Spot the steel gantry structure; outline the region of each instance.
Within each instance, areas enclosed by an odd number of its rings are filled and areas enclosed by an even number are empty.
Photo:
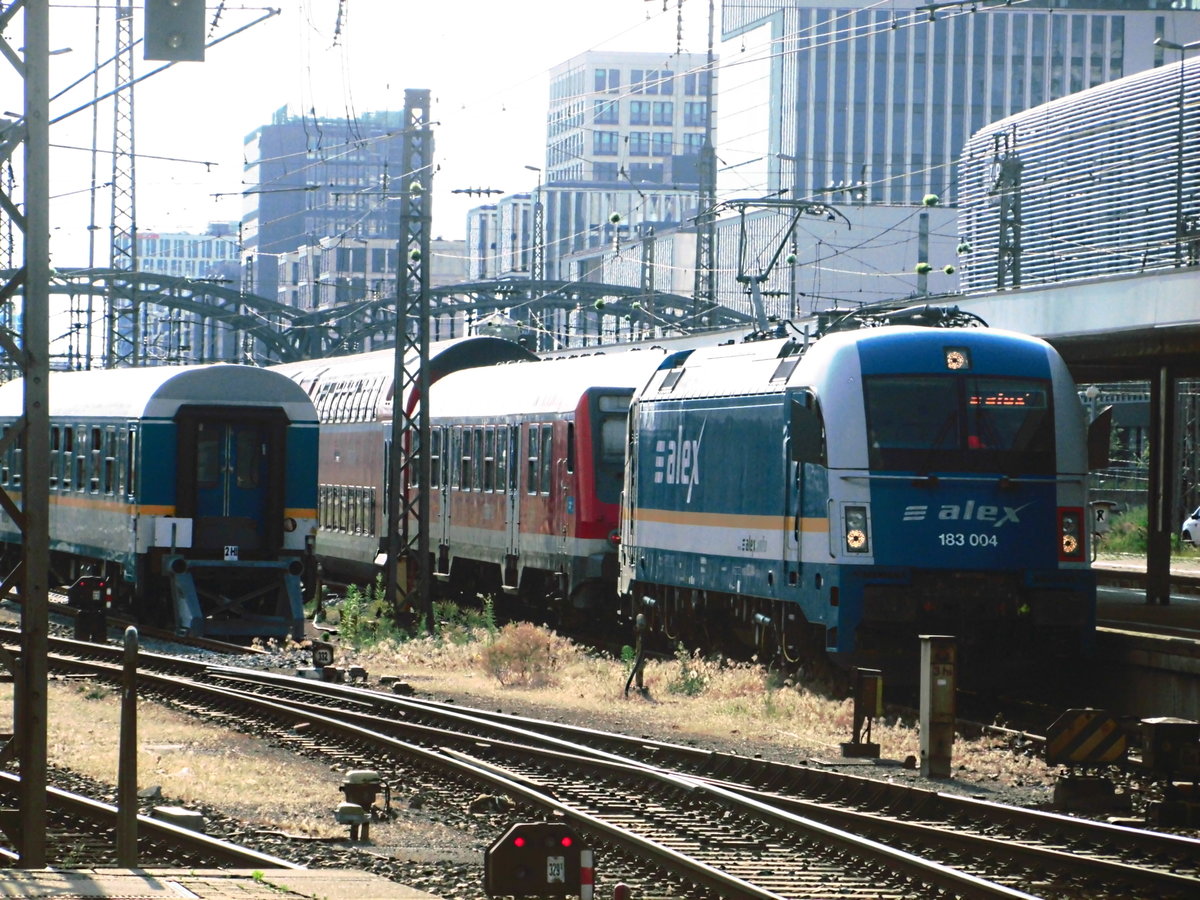
[[[370,347],[382,348],[393,344],[396,324],[394,296],[358,301],[307,311],[218,283],[153,273],[108,269],[53,269],[49,283],[49,294],[72,299],[88,295],[102,297],[104,307],[126,307],[135,296],[142,316],[179,312],[193,320],[186,335],[179,335],[170,343],[156,343],[146,328],[137,353],[121,360],[125,365],[221,361],[273,363],[341,355]],[[536,330],[558,313],[559,330],[541,330],[538,342],[541,349],[607,342],[655,327],[667,332],[686,333],[752,322],[751,316],[717,305],[706,305],[697,321],[693,298],[641,287],[547,280],[537,281],[515,279],[465,283],[429,289],[429,314],[438,339],[461,336],[466,327],[500,311]],[[575,333],[566,331],[571,312],[582,312]],[[2,270],[0,279],[11,280],[17,273]],[[253,348],[252,359],[246,359],[246,337]],[[25,288],[18,283],[13,290],[18,294]],[[75,354],[76,365],[86,355]],[[102,350],[96,358],[108,358]]]

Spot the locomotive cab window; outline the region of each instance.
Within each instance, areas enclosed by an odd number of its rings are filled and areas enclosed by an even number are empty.
[[[1051,474],[1054,470],[1054,439],[1050,403],[1051,390],[1048,381],[966,375],[934,376],[888,376],[864,378],[870,466],[875,469],[924,473],[936,470],[997,471],[1006,474]]]

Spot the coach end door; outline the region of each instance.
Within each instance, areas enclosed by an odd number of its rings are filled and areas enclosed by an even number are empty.
[[[284,468],[284,433],[286,422],[275,410],[238,410],[232,414],[227,409],[216,412],[184,409],[178,420],[180,436],[179,515],[193,518],[193,549],[219,551],[227,557],[237,558],[243,553],[277,549],[281,545],[283,513],[281,506]]]

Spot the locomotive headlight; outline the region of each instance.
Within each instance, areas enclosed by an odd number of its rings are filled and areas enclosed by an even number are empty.
[[[1083,545],[1082,524],[1083,518],[1082,509],[1074,508],[1060,508],[1058,512],[1059,522],[1059,560],[1069,561],[1078,560],[1083,557]]]
[[[865,506],[846,506],[843,514],[844,524],[844,538],[846,552],[863,553],[869,552],[869,536],[867,510]]]
[[[971,365],[969,349],[965,347],[947,347],[943,349],[946,368],[952,371],[961,371],[970,369]]]
[[[286,517],[283,521],[283,530],[289,533],[295,531],[297,527],[297,523],[295,519],[291,517]]]

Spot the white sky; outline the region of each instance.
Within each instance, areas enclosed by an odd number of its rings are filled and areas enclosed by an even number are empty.
[[[405,88],[431,90],[435,160],[434,236],[462,238],[467,210],[485,200],[449,192],[454,189],[488,187],[511,193],[532,190],[538,177],[524,166],[544,166],[549,68],[585,50],[662,51],[665,59],[677,49],[678,0],[645,0],[440,0],[281,0],[281,13],[210,49],[204,63],[181,63],[136,85],[137,221],[138,231],[202,231],[210,221],[237,220],[242,213],[242,139],[284,106],[334,118],[404,107]],[[63,267],[87,265],[93,115],[87,108],[51,127],[51,144],[81,149],[51,149],[52,264]],[[68,0],[52,3],[50,47],[71,51],[52,56],[51,94],[82,78],[82,84],[52,102],[51,120],[90,101],[94,90],[91,77],[97,42],[102,63],[113,55],[115,22],[112,0],[100,0],[98,42],[96,0]],[[721,104],[744,111],[750,122],[723,136],[718,151],[723,166],[761,156],[763,139],[752,111],[766,103],[765,66],[754,64],[721,71]],[[704,0],[683,0],[682,52],[706,51],[709,3]],[[111,100],[99,105],[97,183],[110,182],[113,115]],[[111,199],[107,190],[96,191],[96,265],[107,265]],[[227,4],[213,37],[223,36],[263,15],[264,8]],[[20,111],[20,81],[7,70],[0,78],[4,110]],[[737,169],[739,195],[761,189],[760,165]],[[111,91],[115,78],[110,65],[99,76],[99,93]],[[160,64],[143,61],[135,48],[135,76],[149,72]],[[19,18],[6,34],[11,45],[20,46]],[[143,31],[139,1],[132,30],[136,39]],[[219,4],[208,0],[209,21]],[[722,54],[717,23],[715,52]]]

